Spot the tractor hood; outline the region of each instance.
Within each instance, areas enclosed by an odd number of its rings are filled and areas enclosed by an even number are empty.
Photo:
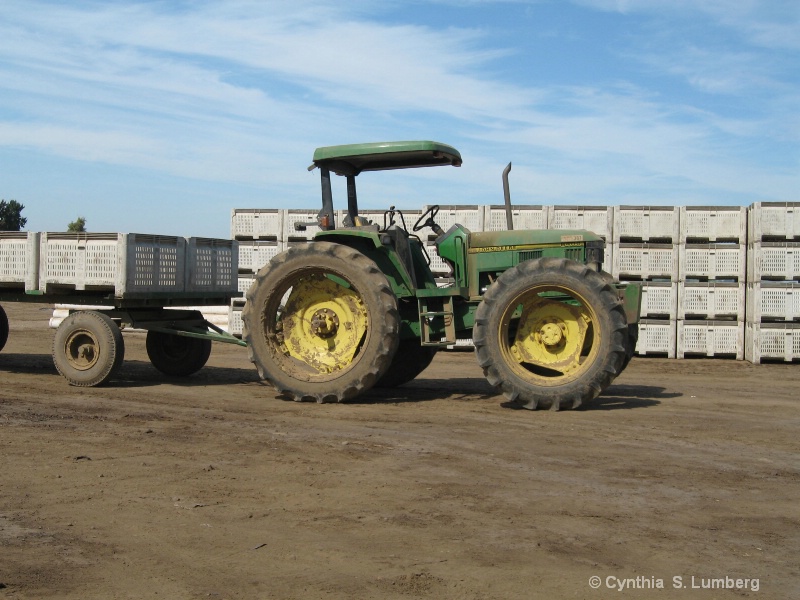
[[[469,241],[470,251],[501,251],[523,246],[532,246],[573,245],[591,242],[602,241],[601,237],[589,231],[583,230],[513,230],[511,231],[499,231],[477,232],[471,233]]]

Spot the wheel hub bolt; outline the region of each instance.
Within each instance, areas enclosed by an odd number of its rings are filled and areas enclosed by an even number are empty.
[[[316,335],[323,338],[331,337],[336,334],[339,326],[339,318],[333,311],[327,308],[323,308],[316,311],[311,318],[311,331]]]
[[[543,344],[547,346],[554,346],[559,344],[563,338],[563,332],[560,326],[555,323],[546,323],[540,328],[539,335]]]

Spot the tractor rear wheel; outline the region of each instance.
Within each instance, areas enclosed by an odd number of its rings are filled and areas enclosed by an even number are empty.
[[[375,385],[375,387],[388,388],[397,387],[414,379],[430,365],[438,349],[434,346],[421,346],[419,338],[401,339],[394,358],[387,371]]]
[[[353,248],[329,242],[313,242],[304,247],[295,247],[273,258],[258,274],[247,294],[243,315],[243,339],[247,342],[251,361],[255,363],[261,378],[269,381],[279,392],[297,401],[339,402],[356,397],[373,386],[389,368],[398,346],[400,322],[397,300],[387,279],[372,260]]]
[[[1,305],[0,308],[0,350],[2,350],[6,343],[8,338],[9,330],[9,324],[7,316]]]
[[[600,274],[577,262],[558,258],[545,258],[524,262],[502,274],[488,290],[477,310],[473,338],[478,360],[490,384],[501,390],[507,399],[527,409],[548,408],[555,410],[579,407],[602,393],[619,373],[626,355],[628,330],[624,308],[615,291]]]

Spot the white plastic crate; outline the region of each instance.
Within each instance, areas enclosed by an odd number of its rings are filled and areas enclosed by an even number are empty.
[[[40,237],[39,290],[46,292],[55,289],[94,290],[111,290],[119,297],[135,293],[184,292],[186,284],[186,268],[187,240],[181,237],[140,234],[106,233],[44,233]]]
[[[229,308],[224,305],[219,306],[193,306],[181,307],[181,310],[198,310],[208,322],[227,331],[229,323]],[[104,305],[89,305],[55,304],[52,316],[49,321],[49,328],[57,329],[61,323],[71,312],[76,311],[108,310],[110,306]],[[124,332],[136,332],[143,333],[147,330],[130,327],[125,327]]]
[[[363,209],[359,208],[359,216],[368,220],[383,230],[384,225],[388,226],[388,215],[386,215],[387,209]],[[410,232],[417,219],[421,216],[422,210],[404,210],[400,209],[399,212],[402,213],[403,221],[401,221],[400,216],[396,210],[395,219],[395,225],[402,226],[404,220],[407,230]],[[343,209],[340,215],[343,220],[347,212]],[[337,227],[341,227],[343,222],[339,220]]]
[[[677,283],[671,282],[648,282],[642,285],[642,291],[641,310],[640,314],[642,318],[657,318],[676,319],[677,309]]]
[[[745,359],[753,363],[758,364],[765,360],[800,361],[800,324],[792,323],[755,323],[747,322],[746,327],[745,352]]]
[[[708,320],[727,319],[744,321],[745,313],[745,294],[746,284],[730,282],[680,282],[678,292],[678,319],[703,319]]]
[[[321,229],[316,225],[319,209],[286,209],[283,215],[283,232],[281,241],[311,240]],[[337,227],[341,225],[342,213],[338,211],[334,211],[335,223]],[[306,225],[305,230],[299,230],[294,226],[299,223],[303,224],[310,223],[315,223],[312,225]]]
[[[747,255],[747,276],[748,282],[755,282],[765,280],[800,280],[800,243],[794,242],[763,242],[759,241],[749,245]]]
[[[699,280],[703,281],[725,279],[744,282],[746,278],[746,246],[738,244],[694,244],[688,243],[679,245],[679,280]]]
[[[241,274],[238,278],[238,290],[242,295],[242,299],[255,281],[255,277],[247,275],[243,276]]]
[[[614,244],[612,251],[612,275],[617,278],[624,279],[659,279],[678,280],[678,247],[671,244],[624,243]]]
[[[753,322],[772,321],[800,321],[800,283],[768,282],[755,282],[747,285],[747,321]]]
[[[224,304],[223,305],[193,306],[182,307],[174,310],[195,310],[201,313],[204,319],[210,323],[226,331],[228,330],[229,324],[229,306]],[[166,309],[170,310],[174,309]]]
[[[448,278],[452,276],[452,268],[439,256],[435,245],[431,241],[425,245],[425,249],[430,259],[430,268],[435,278]]]
[[[548,229],[548,207],[540,205],[512,205],[512,221],[514,230]],[[504,205],[489,205],[484,207],[484,214],[483,229],[478,230],[466,227],[472,231],[503,231],[507,230],[507,223],[506,210]]]
[[[484,207],[477,205],[440,205],[440,210],[434,220],[445,232],[454,224],[460,224],[472,232],[479,232],[484,230]],[[420,234],[428,233],[429,239],[435,239],[436,236],[429,230],[422,230]],[[422,211],[427,210],[430,206],[425,206]],[[505,229],[504,225],[501,229]]]
[[[632,242],[636,241],[656,243],[677,242],[680,234],[679,217],[679,207],[661,206],[652,207],[622,206],[614,207],[613,242]]]
[[[102,305],[76,305],[55,303],[53,310],[52,315],[48,322],[48,327],[56,330],[66,317],[67,318],[72,311],[93,311],[106,310],[110,307]],[[125,328],[126,332],[132,331],[141,332],[145,330],[130,328]]]
[[[280,209],[233,209],[231,221],[231,238],[239,240],[261,239],[278,241],[283,233],[283,220],[284,210]]]
[[[232,240],[194,237],[187,239],[187,263],[185,292],[231,293],[237,290],[238,241]]]
[[[676,321],[672,319],[668,320],[662,320],[642,319],[639,323],[639,335],[635,351],[636,355],[641,356],[653,355],[664,356],[668,358],[675,358],[676,348]]]
[[[36,232],[0,232],[0,288],[17,288],[27,291],[32,291],[38,289],[39,281],[39,244],[40,234]]]
[[[243,332],[243,322],[242,318],[243,304],[237,303],[232,303],[229,308],[228,321],[228,333],[235,336],[241,337]]]
[[[614,215],[613,208],[602,206],[563,206],[557,205],[550,208],[548,228],[553,229],[581,229],[588,230],[600,236],[610,243],[612,238]]]
[[[607,242],[604,249],[604,259],[602,267],[602,270],[609,274],[613,274],[614,264],[613,259],[616,245],[609,242]]]
[[[749,208],[748,223],[748,242],[754,242],[768,240],[781,240],[800,239],[800,202],[756,202]]]
[[[747,232],[747,208],[742,206],[718,206],[714,207],[704,206],[680,207],[680,243],[703,243],[726,242],[745,244]]]
[[[677,358],[681,359],[687,356],[730,357],[741,361],[744,357],[744,321],[701,321],[679,320],[677,330]]]
[[[446,350],[470,350],[474,349],[474,344],[472,338],[467,338],[463,339],[457,339],[455,344],[453,344],[446,346]]]
[[[273,258],[285,248],[283,242],[256,241],[245,241],[239,243],[239,250],[238,273],[256,273]]]

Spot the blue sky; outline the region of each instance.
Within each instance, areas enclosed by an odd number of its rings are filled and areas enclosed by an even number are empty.
[[[501,170],[512,160],[511,191],[514,204],[744,205],[763,200],[800,201],[800,3],[796,0],[411,0],[111,1],[5,0],[0,6],[0,197],[24,203],[29,230],[62,230],[78,216],[85,216],[89,230],[229,237],[232,208],[316,208],[319,204],[319,176],[306,170],[316,146],[369,141],[431,139],[455,145],[464,157],[464,167],[366,174],[358,178],[361,206],[417,208],[425,204],[493,204],[502,202]],[[335,195],[344,207],[344,183],[336,181]]]

